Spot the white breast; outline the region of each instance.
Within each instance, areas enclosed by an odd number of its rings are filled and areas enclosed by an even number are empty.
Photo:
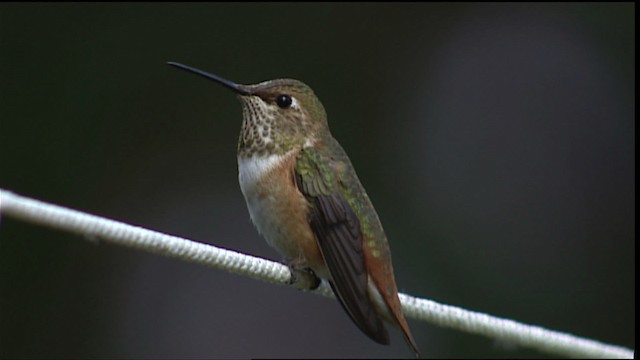
[[[264,157],[259,157],[255,156],[249,157],[239,157],[238,159],[239,181],[241,189],[246,199],[248,192],[252,191],[257,181],[276,166],[286,159],[288,154],[283,155],[271,155]]]
[[[272,155],[264,157],[238,157],[239,181],[240,187],[246,201],[248,210],[252,221],[258,230],[265,238],[269,244],[277,249],[281,249],[284,246],[278,243],[285,240],[281,237],[282,226],[270,212],[275,206],[275,204],[282,200],[277,192],[265,192],[263,187],[261,192],[257,182],[276,167],[293,154],[290,153],[280,155]]]

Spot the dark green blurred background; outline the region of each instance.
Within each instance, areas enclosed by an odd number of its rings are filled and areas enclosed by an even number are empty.
[[[402,291],[429,299],[635,348],[635,136],[634,3],[505,4],[4,4],[0,4],[0,188],[134,224],[265,257],[280,260],[253,229],[237,182],[236,143],[241,121],[240,103],[223,87],[165,65],[170,60],[192,65],[245,84],[280,77],[297,78],[312,86],[325,105],[334,136],[345,146],[380,216],[392,246],[397,281]],[[235,275],[4,218],[0,222],[0,357],[198,358],[275,357],[385,357],[412,356],[398,332],[393,330],[391,347],[378,346],[360,333],[335,301]],[[426,357],[540,357],[540,353],[411,320],[414,335]]]

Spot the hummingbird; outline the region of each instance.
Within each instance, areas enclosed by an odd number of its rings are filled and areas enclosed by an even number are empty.
[[[311,88],[302,82],[294,79],[276,79],[249,85],[238,84],[218,76],[180,63],[168,62],[172,66],[200,75],[233,91],[241,100],[243,119],[237,147],[239,182],[252,222],[271,247],[275,248],[294,269],[309,269],[318,277],[327,281],[344,309],[360,330],[375,342],[387,345],[391,342],[383,320],[401,330],[407,342],[418,357],[419,351],[403,313],[394,276],[389,245],[378,216],[345,151],[330,132],[324,107]]]

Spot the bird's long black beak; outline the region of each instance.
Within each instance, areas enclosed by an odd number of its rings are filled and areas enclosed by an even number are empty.
[[[251,95],[251,93],[247,87],[243,85],[235,83],[223,78],[213,74],[182,64],[174,62],[167,62],[167,64],[199,75],[219,83],[228,88],[241,95]]]

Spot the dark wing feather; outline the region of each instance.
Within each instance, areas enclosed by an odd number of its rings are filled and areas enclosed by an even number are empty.
[[[296,169],[296,183],[299,189],[312,204],[309,217],[310,226],[316,237],[321,252],[332,278],[330,284],[341,304],[354,322],[365,334],[378,343],[389,344],[389,336],[368,294],[368,278],[363,251],[363,236],[358,218],[346,199],[337,189],[335,179],[338,174],[323,174],[323,171],[331,171],[324,162],[318,162],[315,154],[306,149],[301,154],[301,159]]]

